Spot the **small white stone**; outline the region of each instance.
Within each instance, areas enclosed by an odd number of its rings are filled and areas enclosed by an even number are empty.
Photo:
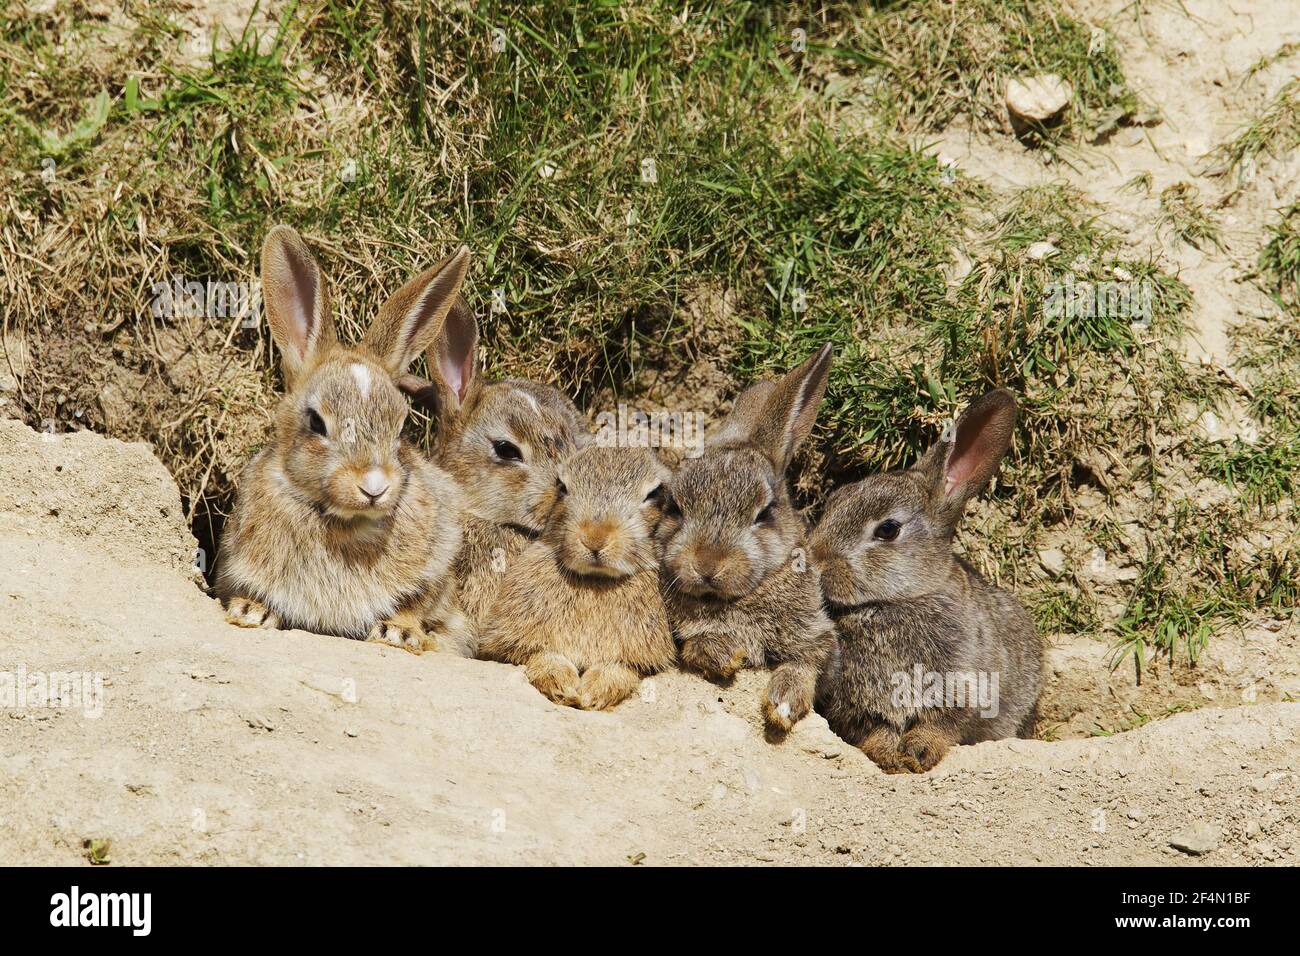
[[[1056,74],[1045,74],[1024,79],[1009,80],[1006,92],[1006,104],[1013,118],[1034,123],[1045,123],[1060,115],[1072,100],[1073,92],[1071,84]]]

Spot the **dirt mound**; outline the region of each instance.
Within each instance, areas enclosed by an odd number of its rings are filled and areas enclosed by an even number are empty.
[[[14,419],[0,419],[0,510],[7,522],[90,545],[116,557],[169,565],[184,571],[196,563],[196,542],[185,521],[175,481],[145,443],[126,443],[86,431],[66,433],[36,432]]]
[[[189,542],[177,516],[177,489],[142,448],[85,434],[47,443],[22,425],[0,421],[5,496],[0,503],[0,595],[5,622],[0,693],[19,676],[31,688],[55,672],[86,677],[78,706],[5,705],[7,746],[0,758],[0,864],[74,862],[87,858],[86,840],[108,840],[113,863],[875,863],[1184,863],[1296,862],[1300,849],[1300,704],[1277,704],[1184,714],[1112,738],[1061,742],[1011,741],[961,748],[927,777],[887,777],[813,716],[780,746],[764,742],[757,702],[763,675],[747,674],[726,689],[677,672],[646,681],[642,694],[609,713],[583,713],[550,705],[510,666],[399,651],[302,633],[236,630],[172,560]],[[1194,820],[1206,823],[1197,857],[1170,847]]]

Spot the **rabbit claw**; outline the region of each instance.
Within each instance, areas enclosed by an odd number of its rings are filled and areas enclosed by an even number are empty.
[[[430,648],[432,641],[419,624],[403,620],[390,618],[380,621],[373,625],[366,640],[369,642],[385,644],[406,650],[417,655]]]
[[[280,625],[279,615],[261,603],[251,598],[231,598],[225,612],[227,623],[246,628],[255,628],[278,629]]]

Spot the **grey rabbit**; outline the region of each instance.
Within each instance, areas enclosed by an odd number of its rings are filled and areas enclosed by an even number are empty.
[[[780,738],[812,709],[818,676],[834,645],[834,629],[822,610],[815,569],[805,560],[805,524],[791,502],[785,476],[796,451],[812,430],[831,368],[832,350],[829,343],[780,380],[759,381],[741,393],[716,435],[711,435],[700,458],[685,460],[667,484],[667,498],[657,537],[662,551],[665,601],[684,665],[711,677],[729,679],[741,667],[773,667],[773,673],[761,702],[768,732]]]
[[[923,772],[935,767],[952,745],[1033,734],[1041,685],[1042,643],[1031,620],[1012,593],[990,585],[964,560],[952,552],[951,541],[968,501],[989,482],[1010,444],[1017,411],[1012,393],[999,388],[977,399],[912,468],[876,475],[834,491],[811,538],[812,561],[819,567],[826,609],[836,624],[837,645],[819,679],[817,708],[838,735],[861,749],[886,772]]]

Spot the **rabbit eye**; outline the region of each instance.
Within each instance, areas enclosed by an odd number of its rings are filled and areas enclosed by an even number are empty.
[[[767,524],[773,519],[774,515],[775,500],[766,505],[756,516],[754,520],[754,524]]]
[[[670,495],[665,495],[662,506],[662,512],[664,516],[673,519],[678,519],[682,517],[682,513],[675,499]]]
[[[557,478],[556,482],[555,491],[557,500],[567,495],[567,487],[563,481]]]
[[[664,491],[662,483],[655,486],[646,496],[643,503],[654,503],[662,505],[664,495]]]
[[[521,450],[513,443],[507,440],[493,440],[492,445],[493,451],[499,460],[506,461],[523,461],[523,456]]]
[[[310,431],[319,436],[325,436],[327,433],[326,425],[321,415],[315,409],[308,409],[306,414],[307,424]]]
[[[886,541],[892,541],[896,539],[901,529],[900,523],[892,519],[888,519],[879,523],[875,528],[872,536],[879,540]]]

